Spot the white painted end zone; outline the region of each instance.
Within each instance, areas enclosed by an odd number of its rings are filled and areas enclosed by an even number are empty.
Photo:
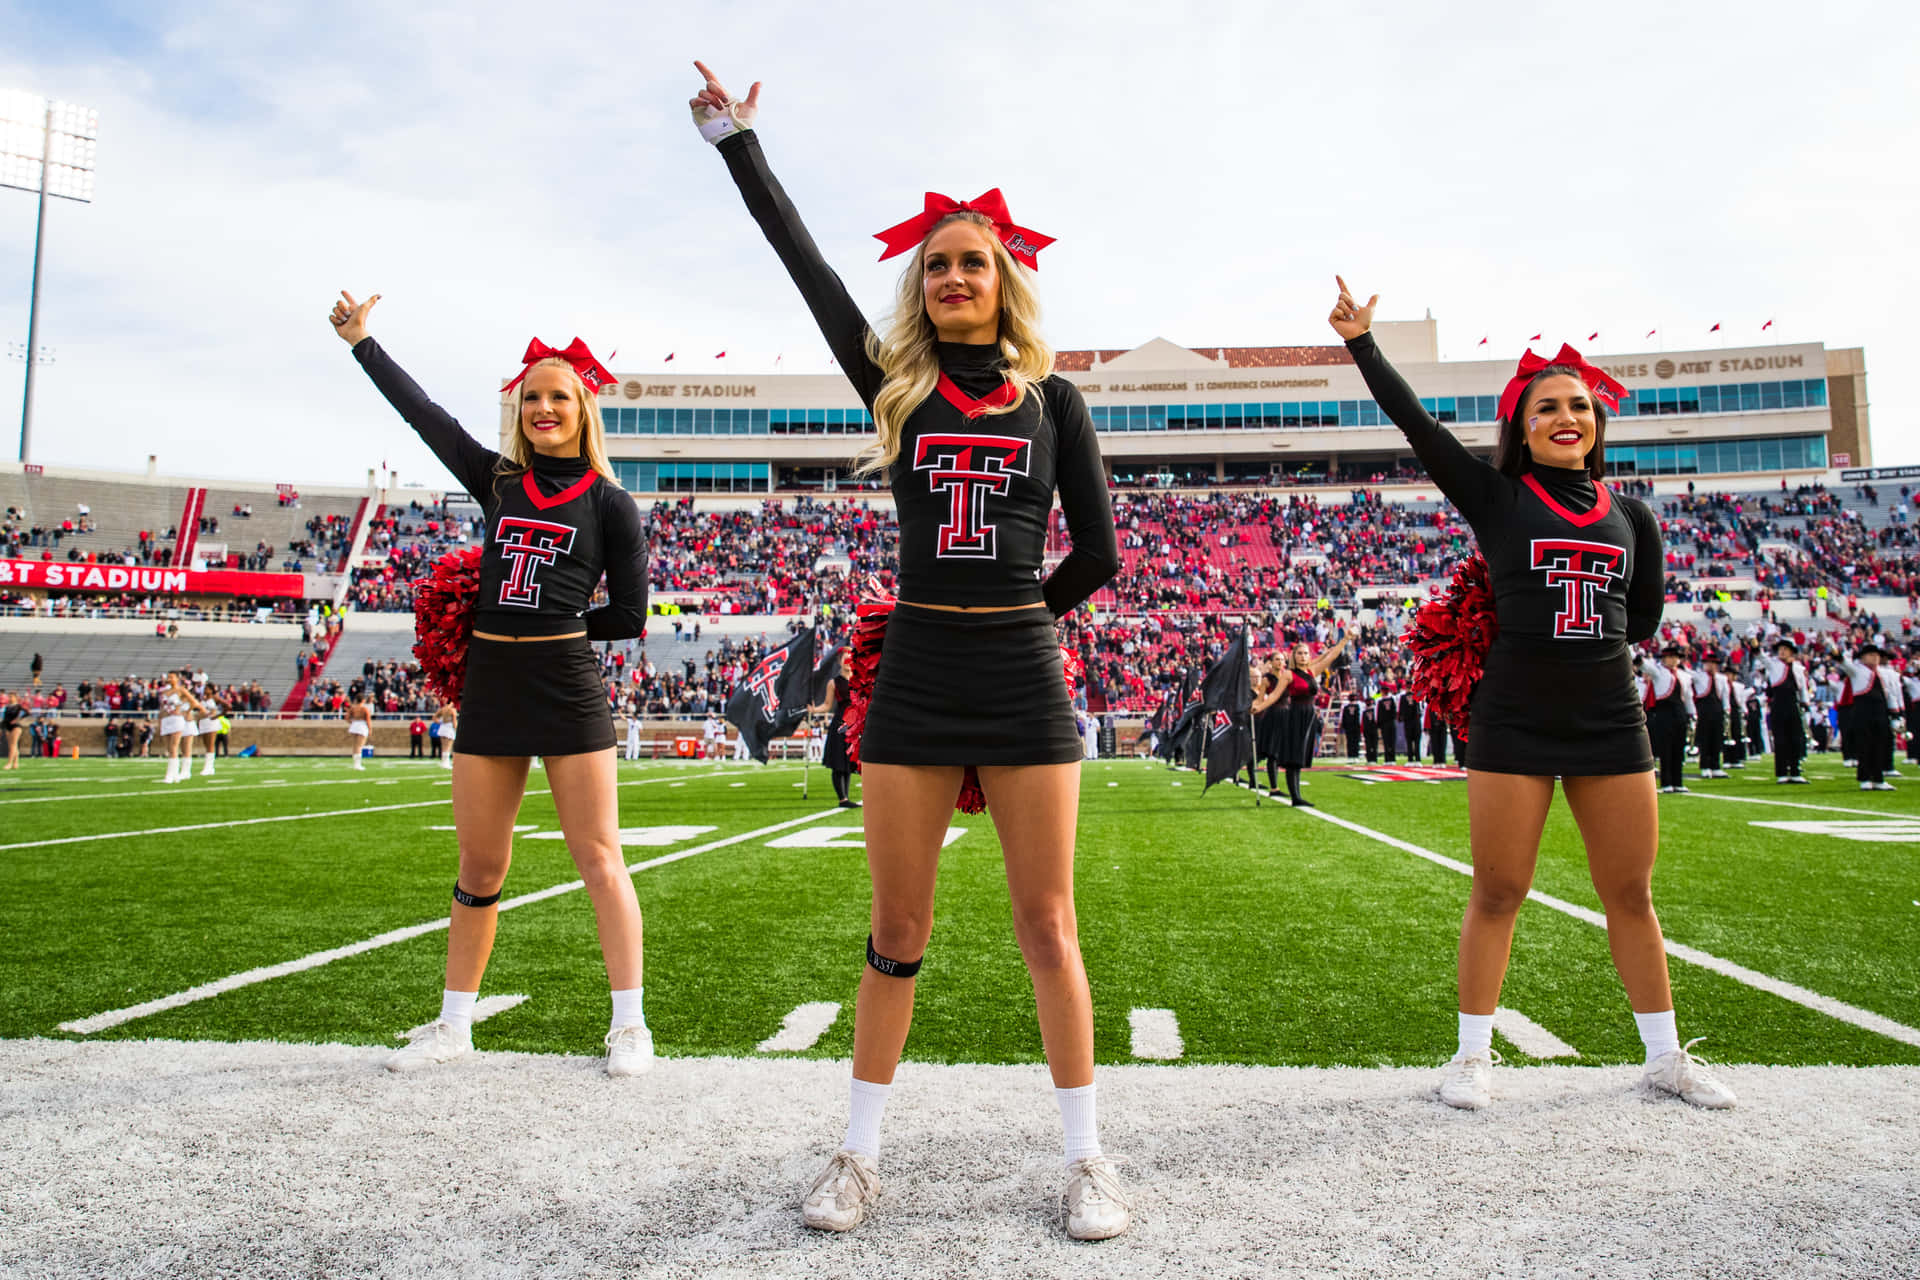
[[[1492,1025],[1494,1029],[1522,1052],[1539,1059],[1578,1057],[1577,1050],[1523,1014],[1507,1008],[1496,1008]]]
[[[527,1001],[529,997],[524,994],[508,994],[481,998],[475,1004],[471,1021],[476,1024],[487,1020]],[[428,1023],[397,1034],[397,1038],[408,1038],[427,1029],[433,1023]]]
[[[1879,820],[1750,821],[1747,825],[1802,834],[1819,835],[1867,843],[1920,843],[1920,818],[1891,817]]]
[[[757,1047],[760,1052],[792,1052],[810,1049],[834,1023],[841,1008],[838,1002],[811,1002],[800,1005],[786,1015],[781,1028],[777,1033],[759,1043]]]
[[[1175,1013],[1169,1009],[1133,1008],[1129,1015],[1131,1034],[1131,1052],[1134,1057],[1155,1060],[1175,1060],[1183,1057],[1184,1047]]]

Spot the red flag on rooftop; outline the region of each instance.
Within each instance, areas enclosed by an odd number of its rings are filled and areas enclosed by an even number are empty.
[[[1543,333],[1536,333],[1529,338],[1529,341],[1540,341],[1543,337]]]
[[[716,359],[721,359],[726,357],[726,351],[722,350],[713,357]]]
[[[1597,340],[1599,336],[1599,331],[1595,331],[1590,334],[1588,340],[1590,342]]]
[[[1647,333],[1646,337],[1650,337],[1654,336],[1658,329],[1650,329]]]
[[[665,362],[671,362],[675,357],[675,353],[670,352],[665,358]]]
[[[1771,318],[1761,326],[1763,332],[1771,328],[1774,322]]]
[[[1488,337],[1484,336],[1477,345],[1482,346],[1488,345]]]
[[[1709,332],[1719,332],[1722,327],[1720,323],[1716,323],[1710,327]]]

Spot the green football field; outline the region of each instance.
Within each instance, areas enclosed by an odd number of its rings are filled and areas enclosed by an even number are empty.
[[[437,1012],[455,851],[444,769],[383,759],[359,774],[332,760],[228,760],[215,779],[161,786],[161,762],[30,761],[0,782],[0,1035],[388,1043]],[[1456,865],[1468,858],[1465,784],[1316,770],[1308,775],[1316,812],[1298,811],[1152,763],[1104,760],[1084,766],[1077,897],[1102,1060],[1314,1065],[1437,1064],[1454,1046],[1454,945],[1469,882]],[[1681,1033],[1718,1062],[1920,1064],[1920,777],[1893,793],[1861,793],[1833,755],[1810,760],[1811,787],[1774,786],[1768,761],[1661,801],[1663,842],[1654,895],[1670,942]],[[837,810],[820,770],[803,798],[798,766],[622,764],[621,820],[647,929],[647,1017],[663,1055],[848,1055],[867,924],[867,886],[858,814]],[[475,1027],[479,1048],[597,1053],[608,1011],[588,897],[578,889],[542,773],[532,774],[485,996],[524,997]],[[1041,1051],[990,819],[954,816],[908,1058],[944,1062],[1035,1062]],[[1509,1061],[1635,1062],[1641,1050],[1608,954],[1571,815],[1556,803],[1501,1005],[1525,1021],[1496,1042]],[[761,1048],[789,1019],[798,1049]]]

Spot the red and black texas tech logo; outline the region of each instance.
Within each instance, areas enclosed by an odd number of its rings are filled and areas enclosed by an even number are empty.
[[[784,667],[789,651],[784,647],[765,658],[757,665],[746,681],[746,687],[759,695],[762,702],[762,715],[769,723],[776,720],[780,704],[776,686],[777,677]]]
[[[1030,475],[1032,441],[1018,437],[943,433],[925,433],[916,439],[913,470],[927,473],[930,491],[947,491],[950,501],[949,520],[938,529],[937,555],[942,558],[996,558],[996,527],[984,521],[986,496],[1005,496],[1010,490],[1012,477]]]
[[[1531,568],[1545,571],[1546,585],[1562,589],[1562,606],[1553,619],[1555,638],[1600,638],[1603,620],[1598,607],[1598,593],[1605,590],[1610,582],[1624,576],[1625,549],[1617,545],[1566,538],[1538,538],[1531,540]]]
[[[496,547],[512,566],[502,585],[499,603],[503,605],[538,608],[541,586],[535,579],[538,566],[554,562],[560,555],[569,554],[577,532],[574,526],[514,516],[501,516],[495,536]]]

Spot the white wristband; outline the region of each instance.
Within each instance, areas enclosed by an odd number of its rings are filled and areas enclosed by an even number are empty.
[[[704,140],[716,145],[724,138],[734,133],[743,131],[743,127],[734,117],[730,109],[729,111],[717,113],[710,119],[698,125],[699,133]]]

